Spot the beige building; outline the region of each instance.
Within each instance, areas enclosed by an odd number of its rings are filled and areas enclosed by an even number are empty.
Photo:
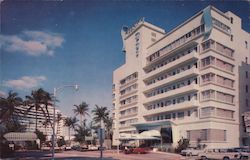
[[[131,27],[123,27],[121,32],[124,46],[123,51],[125,55],[125,64],[120,67],[113,72],[113,103],[114,107],[113,114],[114,121],[113,128],[114,133],[113,138],[113,145],[120,144],[121,135],[128,134],[135,135],[144,131],[157,130],[161,133],[161,137],[164,143],[169,143],[175,146],[180,138],[188,138],[191,144],[195,145],[199,139],[209,148],[220,148],[237,147],[246,143],[246,136],[242,123],[242,113],[250,109],[250,69],[249,65],[250,57],[250,34],[245,31],[241,28],[241,18],[229,11],[224,13],[212,6],[209,6],[167,33],[162,29],[141,19]]]

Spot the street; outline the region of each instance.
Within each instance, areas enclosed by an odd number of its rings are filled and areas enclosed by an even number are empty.
[[[118,153],[114,150],[110,151],[104,151],[103,158],[105,160],[179,160],[183,159],[182,156],[178,155],[179,154],[165,153],[158,152],[156,153],[152,152],[145,154],[126,154],[122,153],[116,154]],[[56,153],[55,155],[56,159],[61,159],[61,160],[65,159],[69,160],[74,159],[91,160],[95,160],[99,159],[100,153],[99,151],[88,151],[84,152],[74,151],[62,151],[64,152]],[[15,153],[15,159],[23,160],[34,159],[50,159],[52,155],[48,152],[36,151],[20,151]]]

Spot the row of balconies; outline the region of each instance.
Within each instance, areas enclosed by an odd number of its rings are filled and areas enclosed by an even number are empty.
[[[185,79],[189,77],[193,77],[194,76],[199,75],[199,72],[197,68],[194,67],[192,68],[182,72],[181,74],[177,74],[174,76],[172,76],[168,78],[155,83],[150,85],[145,86],[144,92],[147,92],[157,87],[158,87],[172,83],[175,81],[179,81]]]
[[[193,60],[197,60],[198,58],[198,53],[196,51],[192,51],[191,53],[179,58],[179,59],[176,60],[167,64],[164,66],[153,71],[152,71],[144,76],[143,79],[146,80],[153,76],[157,74],[162,74],[160,73],[165,72],[174,68],[174,66],[175,68],[177,64],[180,65],[181,65],[188,62]]]
[[[199,89],[199,85],[195,84],[190,84],[192,85],[183,86],[185,87],[178,88],[174,90],[171,90],[167,92],[160,94],[150,97],[146,98],[146,101],[145,99],[144,104],[146,104],[154,101],[163,99],[167,98],[176,97],[179,95],[192,92],[200,90]]]

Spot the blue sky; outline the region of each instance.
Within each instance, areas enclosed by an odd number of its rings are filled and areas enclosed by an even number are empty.
[[[0,45],[1,49],[0,62],[0,94],[6,93],[10,90],[16,91],[23,97],[29,94],[33,90],[41,87],[52,93],[53,88],[67,84],[80,84],[80,90],[76,92],[69,88],[62,91],[57,98],[61,101],[58,104],[64,114],[72,116],[72,111],[73,105],[85,101],[93,108],[95,104],[111,108],[112,104],[112,72],[119,66],[124,63],[124,56],[121,52],[122,46],[122,42],[120,34],[120,30],[123,25],[130,26],[143,16],[147,21],[163,28],[168,32],[175,27],[190,17],[210,4],[224,12],[229,10],[243,19],[243,28],[250,33],[250,3],[245,1],[190,1],[186,2],[182,1],[144,1],[140,0],[128,1],[97,1],[93,0],[55,1],[1,1],[1,24]]]

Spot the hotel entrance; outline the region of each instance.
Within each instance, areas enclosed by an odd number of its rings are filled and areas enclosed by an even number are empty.
[[[168,121],[161,121],[163,122],[146,123],[134,124],[135,128],[136,127],[139,134],[140,135],[142,135],[140,141],[139,145],[142,147],[155,147],[165,145],[172,145],[173,141],[172,130],[172,122]]]

